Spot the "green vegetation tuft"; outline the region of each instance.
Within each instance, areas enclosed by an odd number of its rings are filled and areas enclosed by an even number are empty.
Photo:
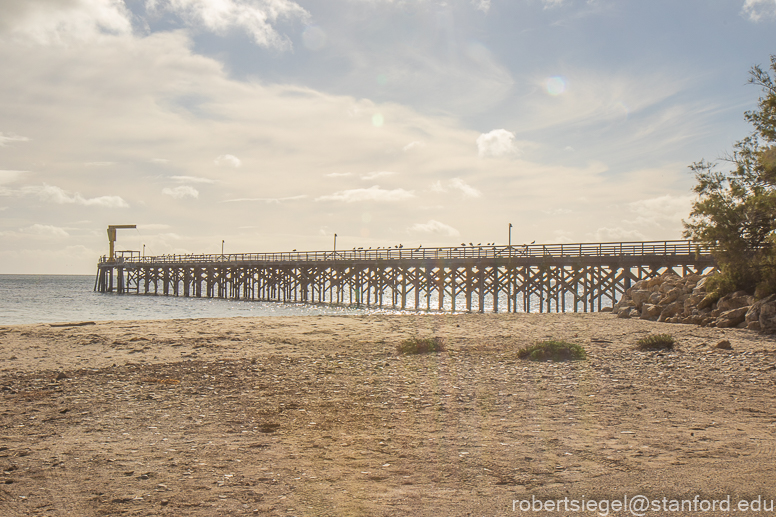
[[[399,354],[408,355],[422,354],[440,352],[445,351],[444,341],[442,338],[434,336],[435,337],[417,337],[404,340],[398,345],[397,350]]]
[[[654,334],[641,339],[637,343],[637,348],[641,350],[654,350],[658,349],[663,350],[671,350],[674,348],[675,342],[674,338],[670,335],[666,334]]]
[[[584,360],[586,357],[586,352],[580,345],[561,341],[550,340],[542,342],[523,348],[518,351],[518,357],[535,361],[544,361],[551,360],[555,361],[578,360]]]

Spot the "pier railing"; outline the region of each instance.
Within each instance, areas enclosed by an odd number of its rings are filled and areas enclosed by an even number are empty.
[[[106,256],[101,257],[100,263],[161,264],[199,263],[292,262],[320,262],[338,260],[349,261],[404,260],[440,259],[490,259],[544,257],[551,258],[572,257],[636,257],[659,256],[685,256],[708,253],[710,251],[690,241],[672,241],[618,242],[558,244],[526,244],[507,246],[485,245],[470,245],[454,247],[418,248],[401,247],[329,251],[209,254],[179,254],[142,256],[136,251],[118,251],[113,262]]]

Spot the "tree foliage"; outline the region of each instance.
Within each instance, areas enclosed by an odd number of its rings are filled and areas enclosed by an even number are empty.
[[[771,55],[770,73],[758,66],[751,68],[749,82],[762,88],[764,95],[759,100],[757,109],[743,114],[754,128],[751,134],[734,145],[732,154],[720,160],[730,165],[725,173],[718,170],[719,163],[702,160],[690,166],[697,180],[694,191],[700,196],[693,206],[689,221],[684,221],[685,235],[711,249],[721,271],[713,280],[711,287],[720,295],[737,290],[755,291],[757,297],[776,292],[776,55]]]

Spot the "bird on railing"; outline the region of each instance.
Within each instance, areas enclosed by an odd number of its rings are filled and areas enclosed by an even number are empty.
[[[466,246],[466,244],[465,243],[461,243],[461,246]]]
[[[469,243],[470,246],[474,246],[472,242]]]
[[[531,244],[535,244],[536,241],[535,240],[531,242]]]

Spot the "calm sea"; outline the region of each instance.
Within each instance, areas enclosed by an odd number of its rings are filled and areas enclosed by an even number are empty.
[[[368,311],[323,306],[212,299],[202,299],[178,297],[101,294],[93,291],[94,276],[44,275],[0,275],[0,324],[14,324],[89,321],[234,317],[319,315],[324,314],[364,314]]]

